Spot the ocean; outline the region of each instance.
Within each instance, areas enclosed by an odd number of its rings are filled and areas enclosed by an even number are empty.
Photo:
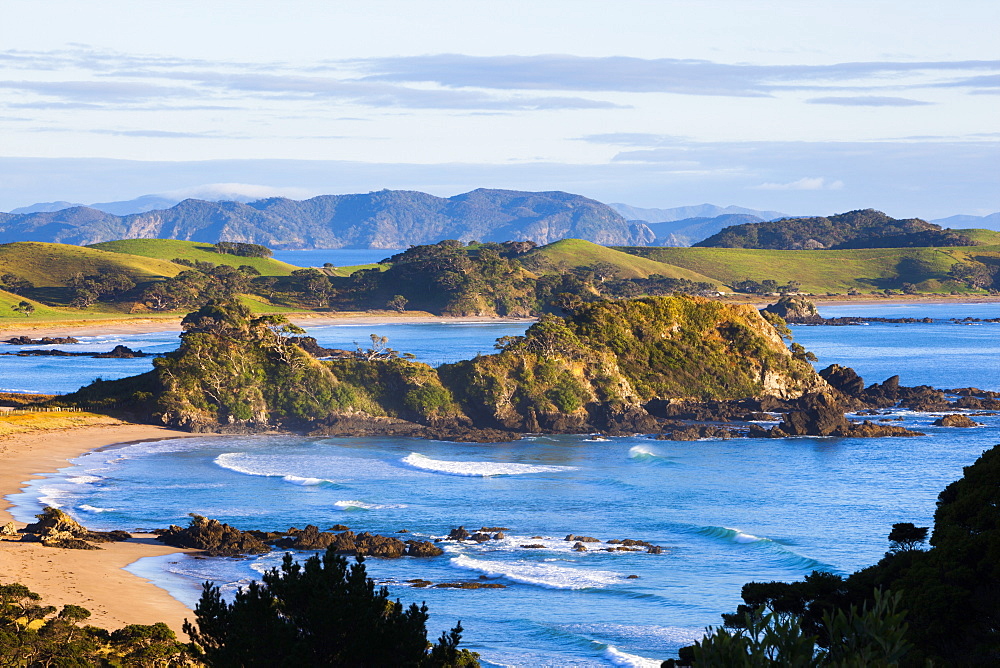
[[[888,547],[887,535],[894,521],[930,526],[937,494],[984,450],[1000,442],[1000,416],[977,417],[985,426],[972,429],[933,427],[934,415],[900,411],[901,424],[928,434],[917,438],[657,441],[641,437],[532,436],[518,442],[482,445],[401,438],[310,438],[290,436],[211,436],[138,444],[89,453],[11,496],[17,518],[26,521],[45,504],[59,504],[93,528],[145,529],[185,523],[192,511],[245,528],[278,529],[339,524],[389,535],[406,528],[415,537],[440,538],[454,527],[507,526],[506,538],[477,545],[442,542],[446,555],[428,559],[367,559],[369,574],[405,603],[427,601],[432,638],[460,619],[465,629],[463,645],[481,653],[486,666],[657,666],[737,606],[741,586],[749,580],[794,580],[816,569],[845,574],[878,560]],[[870,383],[898,373],[904,383],[1000,390],[1000,324],[956,325],[949,317],[997,317],[1000,304],[948,305],[821,308],[824,315],[935,317],[934,324],[877,324],[843,327],[793,327],[794,338],[820,357],[819,367],[835,362],[856,368]],[[494,338],[523,330],[524,323],[320,327],[310,332],[324,344],[343,348],[373,332],[389,336],[391,345],[434,364],[490,351]],[[281,552],[246,559],[201,559],[178,554],[144,559],[128,567],[191,606],[196,602],[202,581],[213,580],[229,592],[280,562]],[[586,543],[587,552],[573,552],[568,533],[606,539],[638,538],[664,547],[663,554],[602,551],[608,543]],[[414,587],[406,581],[419,578],[435,582],[488,581],[506,588],[469,590]],[[164,334],[126,338],[126,346],[171,345]],[[123,360],[89,360],[98,364],[86,372],[110,374]],[[41,359],[0,357],[0,375],[10,384],[10,361]],[[41,377],[39,386],[65,381],[62,376]],[[43,360],[57,365],[79,359]]]

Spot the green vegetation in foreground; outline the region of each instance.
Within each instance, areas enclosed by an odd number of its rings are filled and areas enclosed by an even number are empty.
[[[215,252],[213,244],[169,239],[127,239],[94,244],[87,247],[109,252],[164,260],[168,262],[176,258],[192,261],[208,262],[236,267],[245,265],[253,267],[263,276],[288,276],[299,267],[282,262],[269,257],[249,257]]]
[[[903,283],[912,283],[920,292],[946,292],[968,290],[964,284],[956,281],[949,275],[953,264],[965,255],[984,253],[989,247],[913,248],[837,250],[771,250],[723,248],[623,247],[624,252],[695,271],[730,286],[736,282],[748,279],[758,281],[770,279],[783,283],[798,281],[803,291],[819,294],[892,289],[903,290]]]
[[[680,650],[681,662],[670,660],[666,664],[702,667],[813,666],[872,666],[914,668],[929,666],[1000,666],[1000,565],[1000,446],[994,446],[964,470],[964,476],[946,487],[938,497],[930,549],[922,549],[929,528],[898,522],[889,534],[890,548],[880,562],[846,577],[815,571],[800,582],[747,583],[742,590],[743,605],[733,614],[723,614],[724,627],[712,630],[697,645]]]
[[[390,599],[387,587],[379,587],[367,576],[362,557],[352,566],[331,547],[322,557],[314,555],[299,564],[287,553],[280,568],[271,569],[237,593],[232,603],[224,601],[219,588],[207,582],[195,612],[196,624],[185,623],[185,630],[201,649],[208,666],[259,666],[282,667],[329,666],[405,666],[415,668],[478,668],[478,654],[458,647],[463,629],[460,622],[433,645],[428,642],[426,624],[428,617],[426,605],[411,604],[408,608]]]
[[[0,658],[4,666],[20,667],[47,666],[107,666],[140,667],[195,666],[202,665],[194,659],[190,646],[179,642],[168,626],[163,623],[144,625],[133,624],[111,631],[84,624],[92,613],[78,605],[65,605],[60,609],[42,603],[39,595],[20,584],[0,584]]]
[[[614,429],[623,416],[654,423],[644,407],[649,400],[678,398],[731,399],[765,396],[795,397],[824,383],[804,358],[789,351],[777,330],[751,306],[725,304],[701,298],[678,295],[630,300],[606,300],[582,305],[568,317],[547,316],[530,327],[524,336],[501,339],[499,353],[436,368],[390,354],[376,336],[371,350],[360,350],[351,358],[319,362],[290,339],[303,331],[276,315],[256,316],[236,301],[215,300],[183,319],[180,348],[155,360],[155,371],[116,381],[99,381],[56,400],[57,405],[105,405],[130,409],[169,424],[197,431],[214,430],[255,431],[275,428],[318,429],[342,419],[398,418],[424,427],[572,433]]]

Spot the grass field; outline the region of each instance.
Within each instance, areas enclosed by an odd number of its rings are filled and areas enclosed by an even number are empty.
[[[693,268],[672,264],[666,264],[656,258],[641,257],[636,254],[598,245],[587,241],[576,239],[565,239],[533,250],[525,256],[526,265],[531,266],[533,260],[542,260],[541,267],[535,272],[546,273],[544,266],[545,262],[557,269],[563,269],[592,266],[596,263],[605,263],[615,266],[617,278],[646,278],[656,273],[671,278],[681,278],[718,285],[718,279],[706,275]]]
[[[214,252],[211,244],[181,240],[159,239],[130,239],[98,243],[87,247],[113,253],[145,257],[169,262],[175,258],[229,265],[235,267],[246,265],[254,267],[264,276],[286,276],[299,267],[269,258],[245,257]]]
[[[138,282],[142,282],[177,275],[183,268],[166,260],[149,257],[132,256],[90,247],[36,242],[16,242],[0,245],[0,273],[11,273],[30,281],[38,288],[67,286],[71,278],[77,274],[89,275],[119,271],[127,274]]]
[[[799,281],[804,291],[816,293],[845,293],[852,289],[867,292],[874,290],[900,289],[903,282],[914,283],[921,291],[938,292],[964,289],[948,279],[949,268],[964,255],[982,253],[991,247],[876,249],[798,251],[714,248],[622,247],[625,252],[697,272],[730,286],[734,282],[747,279],[759,281],[770,279],[783,283],[793,280]]]

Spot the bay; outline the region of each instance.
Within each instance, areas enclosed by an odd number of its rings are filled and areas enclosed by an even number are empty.
[[[462,619],[466,646],[482,653],[486,665],[657,665],[737,606],[741,584],[751,580],[793,580],[817,569],[846,574],[881,558],[892,522],[931,525],[937,493],[987,448],[1000,441],[1000,417],[976,417],[986,425],[972,430],[932,427],[934,416],[903,411],[893,415],[927,436],[905,439],[800,439],[663,442],[633,436],[600,441],[584,436],[535,436],[516,443],[483,445],[396,438],[204,437],[135,445],[86,454],[58,473],[33,482],[12,499],[18,519],[27,520],[45,504],[59,504],[94,528],[146,528],[185,523],[191,511],[250,529],[341,525],[388,534],[406,528],[416,537],[439,538],[455,527],[505,526],[507,538],[478,545],[443,544],[449,553],[433,559],[367,560],[368,572],[405,603],[427,601],[432,637]],[[997,305],[931,305],[909,317],[935,317],[935,324],[793,327],[794,338],[820,357],[820,367],[834,362],[857,368],[870,383],[899,372],[905,384],[923,382],[942,387],[997,387],[996,350],[1000,325],[966,326],[947,323],[949,317],[997,317]],[[144,559],[129,567],[190,605],[196,601],[202,580],[218,581],[228,593],[281,560],[276,554],[252,559],[196,559],[180,555]],[[374,328],[397,348],[441,359],[489,351],[494,338],[523,329],[525,324],[387,325]],[[588,552],[573,552],[569,533],[600,538],[639,538],[667,548],[664,554],[601,551],[608,543],[587,543]],[[506,589],[414,589],[406,580],[477,581],[482,577]],[[366,337],[366,327],[319,332],[326,346]],[[903,318],[891,308],[860,314]]]

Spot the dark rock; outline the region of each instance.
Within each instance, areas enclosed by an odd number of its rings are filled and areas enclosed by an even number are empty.
[[[93,355],[94,358],[107,358],[124,359],[145,357],[151,355],[140,350],[133,350],[124,345],[118,344],[110,352],[104,353],[98,353]]]
[[[174,525],[165,530],[158,531],[157,540],[176,547],[202,549],[210,556],[238,556],[250,554],[265,554],[272,548],[257,538],[250,532],[245,532],[213,519],[209,519],[196,514],[191,514],[191,521],[188,527],[184,528]]]
[[[433,584],[432,581],[420,579],[413,579],[405,581],[408,583],[417,588],[422,588],[427,587]]]
[[[524,544],[519,546],[522,548],[529,549],[544,549],[546,546],[542,544]]]
[[[43,337],[39,339],[34,339],[27,336],[18,336],[4,341],[4,343],[15,345],[62,345],[77,344],[80,342],[73,337]]]
[[[484,526],[479,529],[479,531],[488,533],[509,531],[509,528],[507,527],[496,526],[488,527]]]
[[[350,528],[345,525],[341,524],[336,524],[329,528],[329,531],[345,531],[350,530],[348,529]]]
[[[593,537],[585,536],[580,536],[572,534],[568,534],[564,540],[567,541],[575,541],[587,543],[602,542],[598,539]]]
[[[305,529],[296,533],[290,542],[282,541],[281,547],[286,547],[299,550],[324,550],[335,540],[335,534],[326,532],[320,532],[315,525],[307,525]]]
[[[733,437],[737,433],[733,430],[713,425],[694,425],[665,432],[656,436],[656,440],[692,441],[705,438],[722,439],[728,439]]]
[[[956,414],[951,414],[943,416],[932,423],[934,426],[955,427],[971,427],[982,426],[982,424],[974,421],[970,418],[964,415]]]
[[[626,579],[639,579],[639,576],[634,574],[631,574],[627,576]]]
[[[406,542],[406,555],[414,557],[435,557],[444,554],[444,551],[429,541],[410,540]]]
[[[904,437],[923,436],[923,432],[912,431],[900,426],[874,423],[868,420],[866,420],[859,424],[851,423],[845,431],[834,434],[835,436],[872,438],[879,437]]]
[[[832,387],[846,396],[859,399],[865,388],[863,379],[851,368],[834,364],[818,372],[821,377]]]
[[[410,533],[410,531],[409,530],[404,528],[397,531],[396,533]]]
[[[784,419],[777,427],[782,433],[793,436],[806,435],[827,436],[839,431],[844,431],[848,429],[848,422],[844,415],[844,409],[832,394],[827,392],[822,392],[802,397],[799,401],[797,409],[786,414]]]
[[[492,537],[486,533],[478,532],[472,535],[468,538],[478,543],[488,542]]]
[[[498,532],[492,536],[493,541],[494,540],[502,540],[506,538],[505,534],[502,532]]]
[[[329,546],[335,553],[354,556],[372,556],[386,558],[397,558],[406,554],[407,545],[397,538],[377,535],[366,532],[355,534],[349,530],[340,534],[336,534]]]
[[[663,548],[659,546],[651,545],[647,549],[647,553],[652,554],[663,554]]]
[[[466,530],[465,531],[464,526],[461,526],[456,529],[452,529],[449,533],[447,540],[455,540],[460,541],[469,538],[471,534]]]
[[[576,542],[573,546],[572,550],[579,551],[587,551],[587,550],[586,546],[582,543],[580,542]]]

